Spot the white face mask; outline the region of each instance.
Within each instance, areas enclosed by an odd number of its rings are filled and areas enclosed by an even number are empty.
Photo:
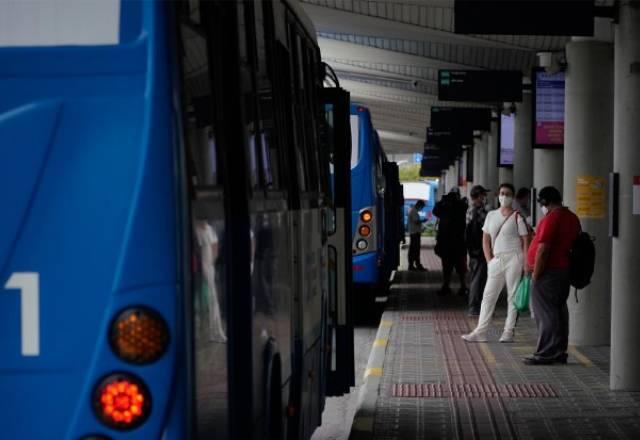
[[[508,196],[504,195],[500,195],[499,198],[500,206],[503,207],[511,207],[513,202],[513,197]]]
[[[546,206],[542,206],[541,208],[542,214],[546,216],[548,214],[549,210]]]

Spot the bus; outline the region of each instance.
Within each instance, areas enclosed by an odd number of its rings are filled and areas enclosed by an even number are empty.
[[[365,106],[351,103],[351,144],[352,242],[353,277],[354,287],[360,290],[369,290],[374,295],[384,292],[388,286],[391,273],[397,267],[399,260],[399,243],[401,239],[401,229],[399,222],[401,206],[400,186],[397,169],[388,162],[377,133],[372,124],[370,112]]]
[[[353,345],[346,287],[337,285],[340,259],[330,252],[330,245],[352,240],[343,218],[335,214],[338,198],[329,189],[330,170],[349,169],[335,152],[351,150],[343,129],[332,142],[323,138],[325,121],[320,55],[313,27],[295,1],[157,1],[115,0],[98,2],[27,2],[17,9],[12,2],[0,2],[0,14],[7,25],[0,34],[0,171],[0,199],[8,209],[0,219],[0,392],[10,402],[0,416],[3,439],[308,439],[319,424],[326,394],[343,394],[353,383]],[[333,117],[348,128],[350,110],[338,106]]]

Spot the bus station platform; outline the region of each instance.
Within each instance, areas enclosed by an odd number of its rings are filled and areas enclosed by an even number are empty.
[[[518,318],[514,343],[498,343],[506,313],[506,301],[503,297],[497,307],[487,343],[467,343],[460,338],[475,326],[477,317],[468,317],[464,298],[452,295],[440,297],[436,294],[441,282],[441,266],[431,247],[422,245],[422,263],[430,270],[426,272],[398,271],[371,352],[350,439],[402,440],[423,439],[640,439],[640,392],[613,392],[609,390],[609,347],[570,347],[568,363],[539,366],[524,365],[522,358],[534,352],[537,338],[534,321],[528,312]]]

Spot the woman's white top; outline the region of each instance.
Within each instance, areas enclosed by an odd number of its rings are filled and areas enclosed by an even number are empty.
[[[489,234],[491,237],[493,252],[494,255],[506,253],[522,252],[522,246],[521,237],[528,236],[528,229],[525,220],[518,212],[516,225],[516,216],[513,212],[508,219],[503,215],[499,209],[488,212],[483,228],[483,232]],[[504,222],[504,225],[498,237],[498,231]]]

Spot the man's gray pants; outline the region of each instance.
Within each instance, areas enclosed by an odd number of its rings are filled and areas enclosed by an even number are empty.
[[[531,303],[535,317],[538,333],[538,341],[535,356],[542,358],[553,358],[565,355],[568,347],[569,317],[567,301],[570,292],[569,269],[552,269],[544,272],[540,278],[534,281],[531,299]]]
[[[483,297],[484,290],[487,280],[487,264],[483,255],[479,257],[470,257],[469,262],[470,275],[469,298],[469,313],[474,314],[479,314]]]

